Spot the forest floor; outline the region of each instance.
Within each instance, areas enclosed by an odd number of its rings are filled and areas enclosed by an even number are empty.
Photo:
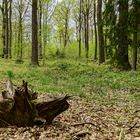
[[[41,98],[48,98],[48,96],[63,95],[67,94],[72,96],[68,102],[70,103],[70,107],[68,110],[57,117],[50,126],[44,126],[29,128],[31,127],[22,128],[12,127],[4,128],[0,128],[0,139],[7,140],[20,140],[24,139],[39,140],[76,140],[80,139],[87,140],[140,140],[140,74],[139,70],[135,72],[131,71],[127,72],[123,72],[113,68],[106,64],[100,66],[91,62],[78,61],[70,60],[65,60],[49,60],[46,62],[46,66],[34,67],[30,66],[27,61],[23,64],[17,64],[13,61],[8,62],[4,60],[0,60],[0,85],[8,78],[8,74],[12,72],[11,76],[13,81],[16,85],[20,84],[22,79],[28,81],[31,88],[40,93],[39,96]]]

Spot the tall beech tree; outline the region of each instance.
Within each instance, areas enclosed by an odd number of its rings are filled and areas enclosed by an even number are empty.
[[[89,56],[89,37],[90,39],[89,34],[90,31],[89,28],[90,30],[89,25],[90,17],[91,9],[93,1],[91,0],[85,0],[84,2],[83,0],[82,9],[84,18],[83,16],[84,23],[84,27],[83,25],[84,31],[84,38],[85,46],[86,54],[86,58],[90,57]]]
[[[23,30],[24,25],[24,21],[25,15],[28,9],[29,2],[22,0],[20,0],[14,3],[14,4],[16,11],[17,15],[16,15],[18,20],[17,21],[17,27],[18,25],[17,30],[18,30],[17,33],[17,40],[16,38],[17,42],[17,47],[18,45],[17,52],[17,59],[22,60],[23,56],[23,40],[24,28]]]
[[[94,56],[94,60],[98,59],[97,58],[97,46],[98,48],[97,44],[98,46],[97,41],[97,28],[96,23],[97,25],[96,16],[96,12],[97,10],[96,5],[97,1],[95,0],[94,1],[93,5],[94,9],[94,15],[93,13],[94,24],[94,31],[95,43]]]
[[[73,7],[72,14],[72,18],[75,23],[75,30],[76,36],[76,40],[78,43],[78,54],[79,58],[81,58],[82,48],[82,35],[83,21],[83,0],[76,0]]]
[[[104,61],[105,63],[105,53],[104,42],[103,27],[102,12],[102,0],[98,0],[97,3],[97,17],[98,31],[98,37],[99,51],[99,64],[103,63]]]
[[[119,12],[118,27],[117,31],[118,39],[118,44],[117,57],[117,61],[118,67],[120,67],[122,69],[126,70],[130,69],[130,65],[128,57],[128,0],[120,0],[118,1],[119,3]]]
[[[64,16],[64,30],[63,34],[64,40],[64,49],[67,45],[68,41],[68,36],[69,38],[68,33],[69,25],[70,13],[71,5],[71,1],[64,1],[63,5],[62,3],[63,14],[65,14],[61,16]]]
[[[135,70],[136,70],[137,62],[137,54],[138,40],[138,26],[140,23],[138,23],[139,18],[140,18],[139,14],[140,14],[139,12],[140,10],[138,10],[140,6],[140,1],[138,0],[134,0],[132,1],[133,5],[133,26],[132,24],[133,28],[133,39],[132,54],[132,69]]]
[[[73,5],[73,0],[64,0],[60,2],[59,2],[54,12],[53,17],[54,23],[56,27],[57,25],[57,30],[59,33],[60,43],[63,39],[63,41],[64,51],[68,43],[69,39],[69,35],[70,25],[69,27],[70,19],[71,9]]]
[[[79,31],[78,30],[79,35],[78,41],[79,43],[79,57],[81,57],[81,39],[83,38],[81,38],[82,24],[82,6],[83,0],[79,0],[80,4],[79,2],[79,15],[78,19],[79,23],[79,29],[78,27]]]
[[[5,35],[6,27],[6,23],[5,10],[5,0],[2,0],[2,4],[0,6],[1,11],[2,15],[2,58],[6,57],[5,56],[5,52],[6,48],[5,43],[6,42],[5,39],[6,33]]]
[[[42,55],[42,18],[43,14],[43,10],[42,6],[43,8],[43,4],[42,0],[39,0],[39,8],[38,12],[39,18],[39,28],[38,39],[39,53],[39,57],[41,60],[43,56]]]
[[[38,0],[32,0],[32,54],[31,61],[33,65],[38,65],[39,64],[38,61],[38,25],[37,14],[37,10]]]
[[[12,0],[10,0],[9,3],[9,58],[12,58]]]
[[[3,52],[2,57],[3,57],[7,58],[5,59],[12,58],[12,0],[3,0],[2,3],[2,5],[0,6],[2,14],[2,34],[3,48]]]
[[[8,0],[6,0],[4,1],[5,11],[5,26],[6,24],[5,28],[6,26],[5,31],[5,47],[6,45],[5,50],[5,58],[8,59],[9,49],[9,26],[8,13]]]

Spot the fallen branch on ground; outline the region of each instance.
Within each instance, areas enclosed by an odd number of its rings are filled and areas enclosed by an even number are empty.
[[[75,127],[76,126],[84,125],[88,124],[93,126],[97,128],[99,130],[101,130],[101,127],[97,125],[93,124],[95,123],[89,122],[84,122],[82,123],[78,123],[70,125]]]

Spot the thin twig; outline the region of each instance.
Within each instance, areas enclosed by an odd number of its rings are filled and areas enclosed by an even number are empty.
[[[137,122],[127,130],[130,132],[131,132],[131,131],[137,124]]]
[[[84,125],[88,124],[93,126],[99,129],[100,131],[101,129],[101,127],[97,125],[93,124],[95,123],[89,122],[84,122],[82,123],[78,123],[70,125],[73,126],[77,126]]]

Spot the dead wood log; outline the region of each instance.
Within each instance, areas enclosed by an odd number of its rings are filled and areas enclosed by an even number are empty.
[[[13,87],[12,81],[8,80],[6,84],[6,90],[3,91],[2,94],[3,99],[0,102],[0,127],[5,127],[9,125],[24,126],[30,126],[42,124],[50,124],[55,117],[64,111],[68,109],[69,105],[67,101],[68,97],[69,98],[68,96],[55,98],[50,101],[46,101],[40,102],[37,100],[37,93],[32,91],[28,88],[28,83],[24,81],[23,82],[22,86],[18,87],[14,90]]]

